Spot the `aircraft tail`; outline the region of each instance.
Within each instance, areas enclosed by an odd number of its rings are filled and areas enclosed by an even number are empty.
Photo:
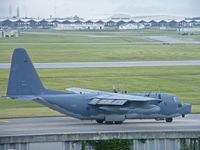
[[[45,89],[29,57],[25,49],[21,48],[16,48],[13,53],[11,65],[9,78],[7,92],[7,96],[11,96],[16,95],[14,96],[21,95],[38,95],[42,93]]]

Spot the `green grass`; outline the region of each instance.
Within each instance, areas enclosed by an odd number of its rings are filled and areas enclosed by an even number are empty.
[[[34,62],[80,62],[119,61],[129,61],[170,60],[200,60],[200,45],[173,44],[171,45],[152,44],[136,45],[121,44],[117,45],[114,44],[110,45],[105,45],[97,44],[91,45],[87,44],[75,45],[55,45],[57,44],[49,45],[27,45],[24,43],[61,43],[65,42],[70,43],[105,43],[109,43],[140,42],[144,41],[139,36],[160,35],[166,35],[182,37],[173,29],[164,30],[160,30],[157,28],[153,28],[151,29],[138,30],[112,31],[67,31],[45,30],[31,30],[25,31],[17,38],[0,38],[0,43],[4,42],[13,44],[15,45],[0,45],[0,63],[5,63],[10,62],[11,56],[14,49],[18,47],[26,48]],[[88,35],[110,36],[112,37],[88,37]],[[198,39],[200,37],[194,34],[194,38]],[[186,36],[190,38],[193,36]],[[13,43],[19,43],[17,45]]]
[[[18,117],[16,118],[32,117],[42,117],[46,116],[44,117],[61,116],[65,116],[64,114],[60,114],[60,113],[50,109],[46,107],[36,107],[34,108],[14,108],[2,109],[1,112],[1,118],[14,118]]]
[[[6,38],[0,39],[0,43],[40,43],[111,43],[118,42],[116,43],[125,42],[143,42],[146,41],[139,38],[140,37],[132,36],[113,36],[109,35],[112,37],[87,37],[93,34],[89,34],[87,35],[82,33],[78,34],[71,33],[69,34],[60,33],[54,34],[52,32],[48,35],[44,34],[45,35],[37,34],[27,34],[21,33],[19,37],[17,38]],[[96,35],[100,35],[102,34],[98,34]]]
[[[102,30],[104,31],[67,31],[47,30],[30,30],[20,31],[20,36],[17,38],[0,38],[0,43],[105,43],[136,42],[149,42],[139,37],[142,36],[179,36],[178,32],[174,29],[163,30],[159,30],[159,28],[151,28],[153,29],[132,30],[118,30],[108,31]],[[99,36],[97,37],[94,36]]]
[[[13,51],[16,47],[21,47],[25,48],[28,52],[34,63],[35,62],[97,62],[108,61],[106,62],[115,61],[138,61],[161,60],[200,60],[200,45],[187,45],[183,44],[171,45],[149,45],[144,45],[39,45],[17,45],[19,46],[13,45],[0,45],[0,63],[6,63],[10,62]]]
[[[173,93],[180,97],[184,102],[189,103],[193,105],[192,109],[192,113],[200,113],[200,103],[199,99],[200,95],[199,90],[200,92],[200,66],[182,66],[178,67],[138,67],[116,68],[93,68],[71,69],[38,69],[39,74],[46,88],[59,90],[63,90],[69,87],[78,87],[91,89],[108,90],[112,90],[112,85],[115,81],[117,88],[118,86],[122,92],[126,84],[128,88],[128,92],[143,92],[145,88],[147,90],[145,91],[152,90],[152,92],[157,92],[159,86],[162,90],[162,92]],[[60,116],[62,115],[46,108],[41,105],[31,101],[8,100],[4,98],[0,98],[0,118],[18,117],[55,116]],[[6,94],[7,83],[9,71],[8,69],[0,69],[0,95]]]
[[[117,29],[109,30],[81,30],[83,31],[78,30],[74,31],[64,30],[40,30],[42,29],[36,30],[26,30],[21,32],[36,32],[53,33],[59,33],[69,35],[79,36],[82,35],[110,35],[117,36],[115,35],[122,36],[152,36],[157,35],[155,36],[164,35],[173,35],[175,36],[179,34],[175,28],[169,28],[165,30],[160,30],[160,28],[158,27],[153,27],[153,28],[137,30],[115,30]]]

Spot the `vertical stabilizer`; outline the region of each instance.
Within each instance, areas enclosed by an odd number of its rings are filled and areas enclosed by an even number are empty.
[[[7,96],[18,95],[38,95],[42,93],[45,89],[29,57],[25,49],[21,48],[16,48],[13,53],[11,65],[9,78],[7,92]]]

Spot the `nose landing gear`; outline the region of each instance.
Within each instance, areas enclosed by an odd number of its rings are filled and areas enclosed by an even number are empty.
[[[173,118],[166,118],[166,122],[172,122],[173,120]]]

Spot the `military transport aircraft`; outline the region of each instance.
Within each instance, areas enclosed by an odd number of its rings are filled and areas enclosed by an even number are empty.
[[[120,124],[126,119],[147,119],[166,120],[166,122],[172,122],[172,118],[182,115],[183,117],[187,114],[191,112],[191,105],[183,103],[178,97],[172,94],[162,93],[127,93],[126,90],[123,94],[118,92],[114,89],[114,91],[99,91],[86,89],[76,88],[67,88],[68,92],[46,89],[43,85],[28,55],[25,49],[21,48],[14,49],[14,52],[12,58],[10,73],[8,84],[7,93],[4,97],[20,100],[32,100],[40,103],[52,109],[67,115],[84,120],[95,120],[99,123],[116,124]]]

